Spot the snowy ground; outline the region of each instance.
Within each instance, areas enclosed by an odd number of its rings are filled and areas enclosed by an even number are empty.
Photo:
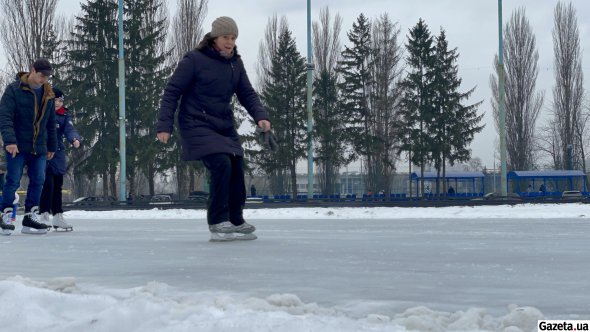
[[[5,256],[0,269],[0,331],[148,331],[511,331],[536,331],[537,319],[590,319],[590,252],[589,247],[590,205],[576,204],[429,208],[349,208],[246,210],[246,218],[258,227],[259,240],[227,243],[209,243],[204,210],[122,211],[96,212],[72,211],[65,213],[76,229],[71,233],[52,233],[42,236],[15,234],[0,238],[0,246]]]

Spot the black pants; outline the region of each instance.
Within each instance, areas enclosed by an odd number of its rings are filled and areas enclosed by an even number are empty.
[[[46,170],[45,180],[43,186],[39,207],[39,213],[49,212],[53,215],[59,213],[63,213],[62,203],[62,199],[63,175],[57,175],[50,172]]]
[[[208,204],[207,219],[209,224],[215,224],[228,221],[235,225],[240,225],[244,223],[243,214],[243,209],[246,199],[246,193],[243,164],[243,158],[226,154],[212,154],[201,158],[204,164],[211,174],[210,193]]]

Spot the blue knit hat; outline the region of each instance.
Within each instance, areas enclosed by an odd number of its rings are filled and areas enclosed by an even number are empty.
[[[53,91],[55,95],[55,98],[59,98],[63,100],[64,99],[64,95],[62,91],[59,89],[55,87],[53,87]]]

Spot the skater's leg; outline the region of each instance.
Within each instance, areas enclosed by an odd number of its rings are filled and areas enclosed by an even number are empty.
[[[62,197],[63,179],[64,179],[63,175],[56,174],[52,176],[53,180],[53,189],[51,205],[51,211],[53,215],[60,214],[58,213],[63,213],[62,201]]]
[[[6,153],[6,162],[7,170],[5,178],[5,182],[2,194],[2,211],[7,208],[12,208],[16,190],[19,188],[21,178],[22,178],[25,161],[23,154],[19,153],[14,158],[10,153]]]
[[[50,226],[40,222],[39,214],[38,208],[41,196],[42,188],[45,178],[46,158],[46,154],[36,155],[28,154],[25,158],[27,166],[27,171],[29,179],[29,184],[27,188],[27,196],[25,202],[25,214],[22,223],[23,226],[21,232],[27,234],[45,234]]]
[[[202,158],[203,163],[209,171],[211,175],[210,190],[210,194],[208,202],[207,219],[209,225],[218,224],[222,222],[229,221],[229,211],[228,204],[229,198],[231,170],[231,161],[229,155],[225,154],[212,154]]]
[[[52,200],[54,189],[54,184],[53,177],[49,170],[46,171],[45,179],[42,190],[41,197],[39,205],[39,211],[41,214],[46,213],[51,213]]]
[[[230,188],[229,207],[230,221],[235,227],[235,232],[241,234],[235,239],[252,240],[258,238],[253,233],[256,229],[254,226],[246,222],[243,217],[243,210],[246,199],[246,192],[243,165],[243,158],[239,157],[232,157],[232,170]]]
[[[229,205],[230,221],[235,225],[240,225],[244,223],[243,214],[243,209],[246,199],[246,194],[243,165],[243,158],[239,157],[231,157],[232,168],[231,173],[229,197]]]
[[[54,184],[52,204],[52,208],[53,218],[52,222],[53,226],[56,230],[60,230],[73,231],[73,226],[66,221],[63,215],[62,198],[63,175],[56,174],[52,175]]]
[[[27,188],[27,194],[25,202],[25,212],[29,212],[34,207],[38,207],[40,202],[43,185],[45,179],[46,161],[46,154],[36,155],[29,154],[26,157],[27,172],[29,179],[29,184]]]

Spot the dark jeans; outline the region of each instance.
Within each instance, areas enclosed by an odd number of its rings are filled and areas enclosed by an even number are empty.
[[[234,225],[241,225],[244,221],[242,213],[246,198],[246,191],[244,177],[243,158],[226,154],[212,154],[201,158],[204,164],[211,174],[210,193],[208,204],[207,219],[209,224],[215,224],[230,220]]]
[[[0,173],[0,191],[2,191],[4,187],[5,179],[5,175],[4,173]]]
[[[48,212],[54,215],[58,213],[63,213],[62,203],[62,199],[63,175],[54,174],[47,170],[45,177],[45,181],[43,186],[39,208],[40,213]]]
[[[6,161],[7,167],[6,178],[2,198],[2,210],[8,207],[12,208],[16,190],[19,188],[25,165],[27,168],[27,172],[29,179],[29,183],[25,203],[25,211],[29,212],[32,207],[39,205],[40,198],[45,176],[46,162],[46,154],[38,155],[34,155],[30,153],[20,152],[13,158],[11,154],[6,153]]]

